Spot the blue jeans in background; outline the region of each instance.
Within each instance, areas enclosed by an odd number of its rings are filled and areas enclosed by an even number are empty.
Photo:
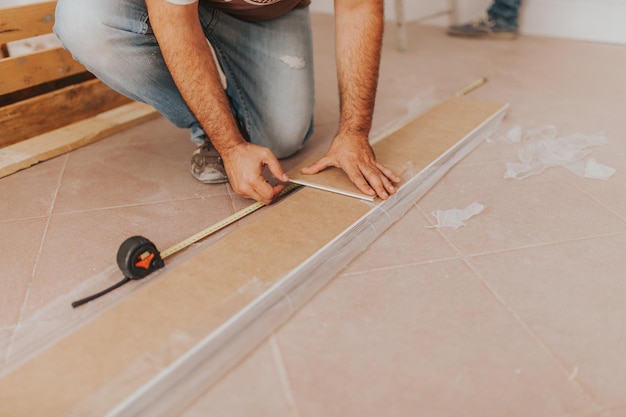
[[[493,4],[490,7],[487,12],[490,19],[513,30],[517,30],[518,24],[519,11],[521,4],[521,0],[494,0]]]
[[[296,9],[281,17],[270,21],[254,23],[245,22],[207,6],[199,5],[200,20],[206,37],[214,49],[227,81],[226,92],[234,114],[246,139],[256,144],[268,147],[281,159],[298,151],[312,132],[314,100],[313,58],[311,28],[308,8]],[[158,45],[151,29],[144,0],[110,0],[92,1],[58,0],[54,31],[73,56],[98,78],[115,90],[132,99],[151,105],[176,126],[191,129],[192,141],[200,143],[208,138],[181,96],[165,64]]]

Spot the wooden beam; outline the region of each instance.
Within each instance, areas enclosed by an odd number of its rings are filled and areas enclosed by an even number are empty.
[[[16,40],[19,40],[44,34],[51,33],[54,23],[54,16],[56,5],[56,1],[47,1],[49,2],[36,3],[28,5],[0,9],[0,45]]]
[[[0,79],[0,96],[48,82],[56,80],[87,71],[81,64],[74,60],[69,52],[59,47],[57,48],[36,52],[23,56],[11,57],[0,60],[0,73],[2,76]]]
[[[500,104],[455,98],[420,117],[381,141],[379,149],[385,152],[393,166],[412,164],[415,172],[391,199],[367,204],[360,200],[307,187],[287,197],[176,268],[164,271],[122,301],[107,309],[75,331],[0,378],[0,415],[15,416],[58,415],[154,416],[175,414],[156,402],[170,400],[175,389],[180,397],[194,398],[187,381],[197,382],[195,371],[206,365],[211,378],[222,365],[226,354],[230,363],[241,358],[326,282],[351,259],[363,250],[383,231],[404,214],[428,188],[494,129],[507,107]],[[242,342],[235,346],[234,339]]]
[[[130,103],[86,119],[40,135],[0,149],[0,178],[6,176],[42,161],[47,160],[124,130],[158,116],[158,112],[151,107],[141,103]]]
[[[133,101],[108,88],[100,81],[96,79],[67,87],[9,105],[0,107],[0,126],[2,126],[2,133],[0,137],[0,147],[10,145],[18,142],[84,119]]]

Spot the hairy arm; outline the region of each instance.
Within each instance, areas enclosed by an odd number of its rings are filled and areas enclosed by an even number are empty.
[[[282,191],[283,185],[272,186],[266,182],[262,175],[265,165],[269,168],[271,173],[279,180],[286,181],[287,177],[278,161],[269,149],[246,142],[239,131],[227,98],[219,79],[219,74],[210,48],[200,25],[197,3],[190,5],[177,5],[161,0],[146,0],[150,22],[167,66],[183,98],[205,131],[209,136],[213,145],[220,154],[224,162],[229,181],[235,192],[263,203],[268,204]]]
[[[383,0],[335,0],[336,54],[340,99],[340,122],[338,131],[326,156],[303,170],[304,174],[314,174],[330,166],[335,166],[343,169],[351,180],[360,190],[369,195],[376,195],[384,199],[396,191],[394,184],[400,182],[400,178],[387,168],[376,161],[374,153],[369,143],[369,137],[372,121],[378,78],[384,22],[383,9]]]

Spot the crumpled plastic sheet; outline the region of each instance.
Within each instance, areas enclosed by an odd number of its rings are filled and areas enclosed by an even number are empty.
[[[523,143],[518,152],[519,162],[507,163],[504,178],[521,179],[540,174],[546,169],[551,167],[562,166],[583,177],[598,179],[607,179],[616,172],[613,168],[599,163],[594,159],[588,158],[591,153],[590,147],[605,145],[608,141],[604,133],[600,133],[588,135],[578,133],[558,138],[558,132],[556,126],[548,125],[542,127],[531,129],[524,133],[520,126],[515,126],[507,132],[505,141],[512,143]]]
[[[589,159],[571,164],[565,165],[565,168],[582,177],[594,179],[606,180],[615,174],[616,170],[615,168],[599,163],[593,158],[589,158]]]
[[[516,125],[507,132],[506,137],[507,140],[512,143],[520,143],[523,137],[522,130],[521,126],[517,125]]]
[[[486,208],[481,203],[474,202],[464,209],[459,209],[437,210],[431,214],[437,219],[437,224],[431,227],[437,228],[450,227],[456,229],[465,225],[464,221],[468,220],[472,217],[481,213]]]

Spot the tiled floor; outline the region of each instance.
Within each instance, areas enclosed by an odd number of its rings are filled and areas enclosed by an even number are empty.
[[[396,52],[392,26],[386,37],[375,125],[378,130],[404,113],[408,105],[448,96],[483,75],[490,81],[471,95],[512,105],[497,135],[502,136],[515,124],[527,129],[553,123],[562,134],[605,132],[611,143],[591,150],[597,160],[618,170],[608,181],[581,178],[560,167],[522,181],[504,179],[505,162],[517,160],[517,146],[500,140],[484,143],[457,166],[402,218],[263,344],[185,411],[182,416],[530,416],[559,417],[626,416],[626,193],[625,47],[523,36],[514,41],[476,41],[448,38],[441,28],[410,25],[410,52]],[[11,364],[28,343],[41,343],[40,339],[29,339],[29,329],[49,327],[90,311],[68,312],[66,302],[85,294],[84,280],[100,285],[120,279],[113,265],[118,244],[130,234],[147,234],[165,248],[249,204],[224,186],[206,186],[196,183],[187,171],[192,146],[184,132],[159,119],[0,180],[0,250],[3,258],[0,283],[0,364]],[[317,89],[316,132],[303,153],[284,163],[288,168],[329,143],[337,121],[336,83],[333,71],[332,19],[315,15]],[[466,207],[475,200],[487,208],[459,229],[432,229],[434,210]],[[124,297],[124,290],[110,296]]]

